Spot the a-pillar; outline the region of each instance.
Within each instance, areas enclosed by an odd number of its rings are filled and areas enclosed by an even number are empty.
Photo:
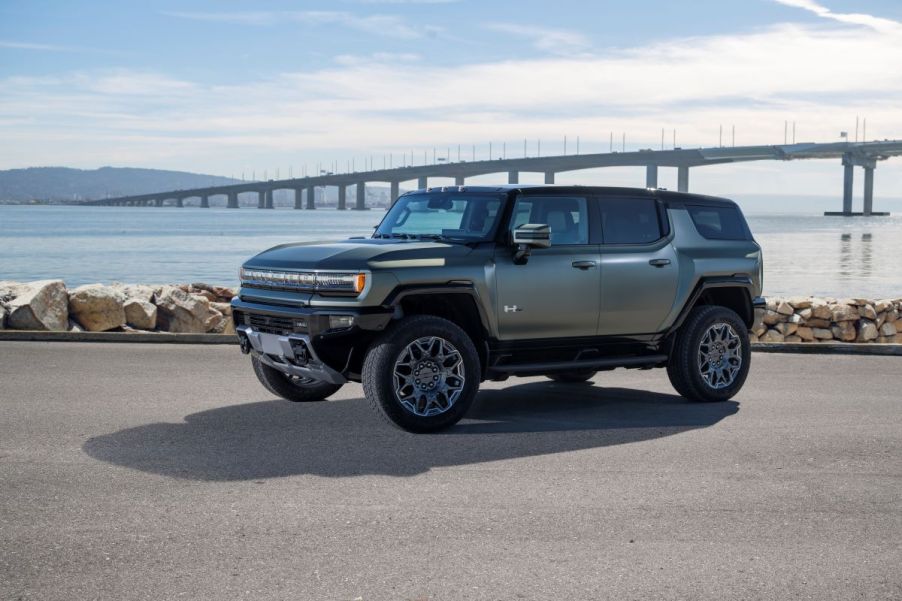
[[[345,184],[338,184],[338,203],[337,210],[346,210],[346,189],[347,189]]]
[[[295,188],[294,191],[294,209],[299,210],[303,208],[303,198],[302,196],[303,192],[303,188]]]
[[[555,172],[551,171],[546,171],[544,175],[544,183],[547,184],[554,184],[555,182]]]
[[[418,189],[426,189],[428,186],[428,179],[426,176],[418,177],[418,181],[417,185]]]
[[[239,209],[238,198],[238,192],[229,192],[228,195],[227,208],[232,209]]]
[[[258,208],[261,209],[265,208],[265,192],[261,190],[257,192],[258,198]]]
[[[854,164],[852,157],[848,155],[844,155],[843,160],[844,173],[843,192],[843,214],[848,215],[852,215],[853,202]]]
[[[658,187],[658,166],[650,164],[646,166],[646,188],[655,189]]]
[[[306,207],[308,210],[312,210],[316,208],[315,201],[315,187],[312,186],[307,188],[306,195]]]
[[[465,176],[456,176],[455,179],[455,185],[460,186],[466,185],[465,184]]]
[[[183,202],[183,198],[180,197],[176,199],[176,207],[181,208],[183,208],[184,204]]]
[[[677,187],[679,192],[689,192],[689,165],[682,165],[678,167],[678,183]]]
[[[265,194],[265,203],[264,208],[269,209],[274,209],[273,198],[273,189],[268,189]]]
[[[508,174],[508,183],[511,184],[518,184],[519,182],[519,172],[517,171],[509,171]]]
[[[365,199],[366,201],[366,187],[364,182],[358,182],[356,185],[356,201],[355,210],[367,210]]]
[[[874,173],[875,167],[868,165],[864,165],[864,200],[863,213],[865,216],[869,216],[873,214]]]
[[[397,199],[400,194],[400,182],[396,181],[392,181],[390,184],[390,204],[393,205]]]
[[[202,196],[201,197],[201,201],[200,208],[209,208],[209,197],[208,195],[204,195]]]

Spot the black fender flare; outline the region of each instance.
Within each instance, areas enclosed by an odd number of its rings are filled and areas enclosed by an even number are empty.
[[[666,333],[669,335],[679,329],[698,300],[706,291],[719,288],[741,288],[745,293],[743,297],[745,314],[740,316],[749,328],[754,323],[754,309],[765,305],[764,299],[760,297],[752,297],[753,282],[749,276],[743,275],[735,275],[731,276],[720,276],[704,277],[699,280],[677,317]]]

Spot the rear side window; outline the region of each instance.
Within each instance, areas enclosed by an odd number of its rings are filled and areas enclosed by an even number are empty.
[[[752,238],[747,226],[738,208],[717,206],[687,205],[688,210],[698,232],[706,239],[725,240],[746,240]]]
[[[598,203],[600,210],[604,244],[646,244],[659,240],[663,235],[657,202],[653,199],[647,198],[599,198]]]

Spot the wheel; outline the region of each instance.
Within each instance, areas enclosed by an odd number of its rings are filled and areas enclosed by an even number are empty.
[[[407,431],[421,433],[437,431],[452,426],[464,416],[472,404],[479,386],[480,376],[480,365],[476,349],[467,334],[453,322],[433,316],[416,315],[402,319],[372,344],[365,358],[362,373],[362,382],[365,395],[375,409],[392,424]]]
[[[598,372],[595,370],[583,370],[579,371],[571,371],[549,374],[546,377],[556,382],[563,383],[581,383],[589,380]]]
[[[734,396],[742,387],[749,371],[751,355],[747,327],[739,316],[732,310],[719,306],[703,306],[693,309],[678,332],[667,366],[667,373],[674,388],[686,399],[706,402],[725,401]]]
[[[258,379],[268,391],[286,400],[294,402],[311,402],[322,401],[340,389],[341,385],[305,378],[287,375],[263,363],[256,357],[252,357],[252,363],[254,371]]]

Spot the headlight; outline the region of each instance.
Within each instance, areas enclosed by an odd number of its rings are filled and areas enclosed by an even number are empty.
[[[329,293],[351,293],[358,294],[362,292],[366,283],[366,273],[318,272],[291,272],[246,268],[242,267],[240,271],[240,280],[242,285],[262,288],[285,289]]]

